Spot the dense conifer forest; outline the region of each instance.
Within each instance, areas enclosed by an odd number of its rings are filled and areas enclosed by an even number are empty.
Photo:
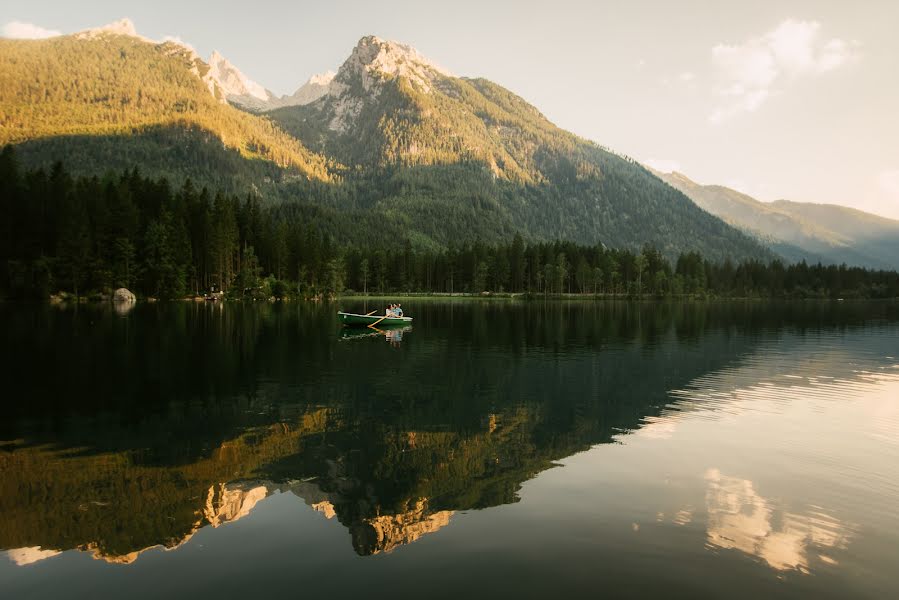
[[[532,240],[514,232],[502,243],[464,242],[437,249],[424,249],[402,234],[401,225],[380,226],[359,216],[299,203],[262,204],[256,196],[239,197],[196,187],[189,180],[176,189],[164,179],[148,178],[133,169],[116,176],[73,177],[60,162],[51,169],[22,170],[13,149],[7,146],[0,154],[0,190],[2,295],[11,298],[44,298],[61,291],[81,296],[102,295],[124,286],[143,296],[174,298],[220,290],[232,297],[319,297],[351,292],[364,293],[525,293],[533,295],[590,294],[662,297],[688,295],[692,296],[878,298],[899,298],[899,273],[850,267],[784,263],[778,260],[712,261],[695,252],[682,253],[673,262],[650,244],[637,251],[605,246]]]

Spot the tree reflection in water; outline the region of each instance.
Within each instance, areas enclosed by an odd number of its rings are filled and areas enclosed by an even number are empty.
[[[329,305],[140,305],[123,317],[101,308],[0,308],[13,351],[3,362],[9,392],[1,439],[0,544],[16,564],[27,564],[74,548],[111,562],[129,563],[150,547],[178,548],[201,527],[217,527],[243,518],[273,493],[290,493],[350,531],[354,550],[362,556],[386,552],[447,526],[454,512],[517,502],[521,484],[565,457],[643,428],[645,435],[671,435],[659,417],[665,405],[682,400],[670,394],[707,375],[739,364],[786,326],[795,331],[862,326],[872,318],[896,319],[891,309],[835,305],[699,304],[473,303],[424,303],[416,307],[416,329],[375,332],[390,344],[340,343],[353,333],[340,333]],[[708,482],[709,544],[754,553],[776,568],[805,568],[812,548],[820,560],[851,535],[824,514],[781,514],[774,525],[772,507],[748,482],[710,471]],[[676,519],[692,519],[687,509]]]

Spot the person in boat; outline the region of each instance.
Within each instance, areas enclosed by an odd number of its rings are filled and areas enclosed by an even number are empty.
[[[392,305],[389,305],[385,312],[385,316],[388,318],[393,318],[396,316],[395,313],[395,305],[391,304]]]
[[[402,312],[401,304],[397,304],[394,310],[394,315],[399,318],[403,317],[403,310]]]

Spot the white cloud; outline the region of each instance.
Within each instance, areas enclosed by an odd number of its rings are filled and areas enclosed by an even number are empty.
[[[820,22],[787,20],[769,32],[739,44],[719,44],[712,48],[712,58],[717,69],[720,81],[718,91],[723,103],[715,109],[710,117],[710,121],[717,123],[742,113],[755,111],[776,92],[775,85],[781,87],[793,79],[803,76],[810,76],[828,72],[847,64],[856,57],[858,42],[850,43],[837,38],[824,41],[819,36]]]
[[[740,113],[745,112],[750,113],[755,111],[771,96],[772,92],[767,89],[754,89],[756,90],[722,93],[726,96],[732,96],[734,99],[725,105],[715,109],[708,119],[713,123],[719,123],[728,119]]]
[[[678,161],[669,159],[660,159],[650,158],[643,161],[644,164],[657,171],[664,173],[668,173],[677,171],[681,171],[681,165]]]
[[[14,39],[42,39],[62,35],[61,31],[47,29],[33,24],[16,21],[11,21],[2,26],[2,37]]]
[[[899,169],[892,169],[883,171],[879,174],[877,180],[880,188],[888,194],[893,196],[899,199]]]
[[[856,50],[858,43],[849,44],[843,40],[837,39],[833,39],[826,44],[818,60],[817,67],[820,72],[825,72],[836,68],[848,62],[856,55]]]

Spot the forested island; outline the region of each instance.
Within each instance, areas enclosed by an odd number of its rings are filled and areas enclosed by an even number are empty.
[[[233,298],[327,297],[343,293],[522,293],[532,295],[586,294],[649,297],[899,298],[899,274],[842,265],[786,264],[780,260],[712,261],[695,252],[667,256],[648,244],[639,252],[607,247],[600,241],[593,245],[515,237],[501,243],[473,242],[436,249],[417,247],[410,238],[368,236],[364,241],[354,239],[351,226],[309,210],[307,205],[286,202],[264,204],[253,194],[242,197],[196,188],[189,180],[176,189],[167,180],[145,177],[135,168],[118,175],[75,177],[59,162],[50,171],[21,169],[11,146],[0,152],[0,210],[3,214],[0,265],[4,297],[15,299],[45,299],[60,291],[83,297],[108,295],[115,288],[126,287],[145,297],[180,298],[218,290]]]

